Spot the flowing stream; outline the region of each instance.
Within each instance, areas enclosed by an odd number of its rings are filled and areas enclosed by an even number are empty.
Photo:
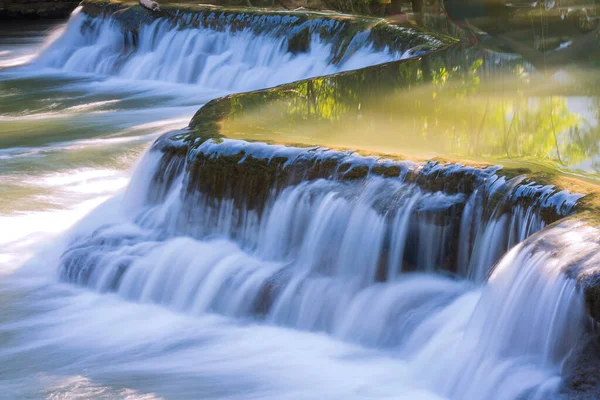
[[[579,197],[522,179],[502,177],[497,168],[475,170],[453,165],[442,172],[436,164],[401,163],[399,178],[369,176],[359,182],[333,178],[303,179],[280,188],[262,187],[261,203],[196,191],[189,169],[193,157],[177,158],[151,144],[163,133],[184,127],[201,105],[219,96],[404,58],[412,53],[373,48],[358,35],[351,50],[337,62],[331,61],[333,44],[313,34],[308,51],[296,55],[286,50],[287,38],[274,31],[262,34],[246,29],[173,28],[165,19],[148,24],[133,38],[113,20],[87,16],[78,9],[64,25],[27,25],[18,36],[11,28],[0,27],[0,302],[0,398],[14,399],[276,399],[550,399],[560,391],[563,363],[577,344],[586,320],[582,296],[561,271],[570,255],[537,250],[534,240],[522,242],[548,225],[541,211],[551,209],[558,217],[568,215]],[[210,161],[243,150],[258,159],[284,154],[288,165],[313,156],[318,164],[334,154],[230,140],[207,141],[194,151]],[[453,191],[429,190],[412,175],[426,181],[445,179],[453,173],[474,176],[472,188]],[[371,161],[348,155],[347,162],[356,165]],[[584,227],[574,227],[571,235],[583,235]]]

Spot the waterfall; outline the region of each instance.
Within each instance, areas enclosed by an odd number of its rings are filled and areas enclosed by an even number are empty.
[[[525,177],[521,176],[507,180],[503,177],[495,177],[487,182],[482,191],[473,193],[466,206],[466,211],[461,222],[461,237],[466,238],[461,241],[460,265],[467,268],[463,272],[473,279],[479,281],[486,280],[490,266],[495,264],[505,252],[528,237],[532,234],[541,230],[547,225],[548,221],[544,221],[539,210],[548,207],[557,210],[559,216],[568,215],[575,202],[582,196],[564,191],[556,192],[553,186],[537,184],[533,182],[524,182]],[[496,207],[488,207],[491,211],[489,216],[482,219],[482,210],[489,201],[498,196]],[[468,247],[472,242],[472,248]],[[480,204],[478,208],[475,204]]]
[[[582,299],[575,280],[563,273],[567,261],[537,247],[546,234],[542,231],[523,243],[518,243],[546,225],[540,211],[549,206],[558,215],[568,215],[578,197],[527,181],[522,177],[504,179],[497,168],[479,169],[452,164],[393,162],[322,149],[299,149],[224,139],[220,141],[209,140],[187,153],[176,142],[170,149],[161,141],[145,156],[127,192],[114,200],[119,211],[115,221],[110,223],[101,209],[89,216],[84,228],[76,229],[59,261],[60,278],[100,292],[114,292],[129,301],[158,304],[177,312],[198,316],[210,313],[321,333],[344,341],[396,352],[424,386],[448,398],[475,399],[507,399],[525,395],[541,398],[560,387],[561,367],[583,333],[586,319]],[[211,169],[211,162],[218,163],[227,176],[229,158],[235,159],[232,168],[263,159],[272,164],[277,176],[264,178],[273,182],[285,175],[289,180],[249,193],[256,199],[264,199],[264,204],[236,197],[233,188],[202,192],[202,178],[190,178],[195,168]],[[476,257],[497,245],[507,250],[484,286],[474,286],[468,281],[431,273],[449,271],[477,281],[484,280],[496,259]],[[396,177],[368,173],[359,179],[344,179],[345,165],[351,161],[355,168],[365,165],[399,169]],[[463,181],[453,193],[437,190],[449,176],[461,176]],[[454,264],[465,259],[464,240],[471,243],[473,257],[466,267]],[[284,171],[297,165],[305,166],[304,175],[291,178]],[[236,181],[218,182],[219,176],[213,176],[213,186],[244,184]],[[320,177],[313,170],[323,171],[323,164],[332,168]]]
[[[208,13],[195,16],[207,24],[195,27],[191,23],[192,13],[175,20],[166,17],[156,18],[141,25],[140,30],[132,30],[114,15],[100,17],[87,14],[85,8],[74,13],[62,35],[40,53],[34,64],[41,68],[57,69],[72,74],[91,74],[129,80],[142,80],[191,85],[203,88],[230,91],[253,90],[306,78],[334,73],[400,59],[419,52],[407,42],[402,47],[378,49],[368,38],[369,30],[357,33],[348,44],[344,46],[343,23],[324,20],[312,20],[302,23],[293,18],[279,18],[272,21],[258,21],[240,26],[232,13],[218,25],[208,23],[212,14]],[[301,51],[294,51],[290,44],[293,38],[306,31],[306,48]]]
[[[143,155],[127,187],[92,211],[14,275],[26,292],[0,286],[0,295],[17,310],[1,314],[0,331],[8,343],[0,352],[5,377],[20,377],[22,364],[34,364],[36,379],[60,382],[47,393],[99,394],[117,398],[229,398],[311,398],[546,399],[558,394],[570,359],[593,318],[586,284],[598,276],[586,273],[597,268],[598,232],[573,217],[581,196],[493,166],[479,167],[450,162],[394,160],[320,147],[307,148],[192,135],[193,127],[165,134]],[[133,25],[124,9],[99,11],[86,1],[56,38],[25,68],[75,76],[92,76],[122,84],[168,86],[185,94],[197,89],[220,93],[258,88],[420,54],[424,44],[414,39],[381,47],[372,26],[346,36],[347,20],[225,12],[143,14]],[[16,392],[30,383],[23,380],[7,389]],[[47,392],[33,388],[34,397]],[[40,276],[53,279],[39,285]]]
[[[465,323],[458,331],[452,331],[453,326],[440,317],[423,324],[413,332],[412,340],[406,346],[422,368],[429,374],[425,379],[430,385],[440,388],[442,393],[449,398],[464,399],[488,398],[493,399],[526,398],[540,399],[551,398],[561,385],[559,375],[565,361],[574,349],[584,330],[586,319],[582,299],[574,280],[567,277],[563,272],[569,260],[556,255],[555,249],[540,252],[538,241],[544,238],[543,233],[524,244],[517,245],[502,258],[488,282],[481,290],[478,300],[468,314],[453,317]]]
[[[362,292],[380,283],[398,281],[406,271],[436,272],[444,270],[480,280],[497,260],[489,249],[502,253],[546,225],[540,214],[549,197],[557,199],[555,212],[567,216],[578,196],[527,183],[520,177],[508,184],[494,168],[479,171],[450,164],[440,171],[440,165],[397,164],[324,150],[285,148],[281,146],[226,140],[218,142],[209,139],[195,150],[194,158],[203,159],[200,169],[207,171],[213,189],[202,189],[204,176],[186,172],[197,163],[192,159],[173,156],[157,145],[144,162],[142,183],[134,179],[124,201],[134,217],[126,223],[125,233],[117,226],[101,226],[87,235],[76,237],[62,257],[61,277],[103,291],[116,291],[129,299],[150,300],[194,313],[212,311],[235,316],[262,315],[273,322],[311,330],[336,331],[335,323]],[[314,163],[333,166],[332,171],[344,170],[333,164],[332,159],[340,166],[352,162],[355,168],[367,161],[405,170],[394,179],[375,174],[356,180],[316,177],[310,180],[311,169],[319,169]],[[260,187],[264,182],[251,182],[249,176],[228,177],[227,157],[233,157],[232,168],[241,165],[251,171],[250,160],[265,160],[277,171],[276,162],[280,163],[279,176],[260,178],[279,183],[271,187]],[[479,174],[474,190],[455,193],[428,190],[429,183],[443,180],[452,174]],[[315,159],[306,170],[287,186],[280,182],[286,168],[294,168],[311,156]],[[502,199],[489,210],[478,210],[472,198],[484,193],[490,196],[503,192]],[[466,257],[460,243],[472,241],[473,257],[466,267],[455,264]],[[506,212],[507,204],[525,196],[529,205],[522,203]],[[246,183],[253,187],[242,187],[245,198],[235,197],[235,190]],[[218,164],[224,178],[212,173],[211,162]],[[476,235],[465,227],[479,222]],[[189,287],[184,294],[177,288],[184,284]],[[307,305],[315,301],[322,305],[317,308]],[[487,254],[488,258],[476,258],[479,252]],[[164,266],[156,265],[156,260],[163,260]],[[516,218],[526,229],[517,227]]]

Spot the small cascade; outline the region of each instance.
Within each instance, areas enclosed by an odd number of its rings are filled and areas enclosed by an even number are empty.
[[[573,254],[548,245],[553,229],[538,230],[571,212],[578,196],[527,181],[524,177],[506,179],[499,168],[475,168],[455,164],[398,162],[319,148],[305,149],[221,139],[188,146],[167,136],[160,139],[145,157],[123,197],[114,199],[121,216],[109,223],[101,209],[89,216],[83,227],[75,231],[61,257],[59,271],[62,279],[102,292],[113,292],[130,301],[158,304],[181,313],[199,316],[212,313],[325,334],[343,341],[390,350],[406,363],[417,384],[446,398],[474,399],[546,398],[560,389],[563,366],[586,329],[587,317],[577,278],[568,274]],[[476,258],[490,249],[490,237],[507,250],[490,274],[496,256]],[[484,281],[489,276],[485,286],[473,286],[472,280]],[[573,236],[583,227],[579,225],[568,228]]]
[[[35,64],[40,67],[56,69],[70,73],[101,75],[131,80],[147,80],[192,85],[206,89],[233,91],[253,90],[310,77],[334,73],[400,59],[421,52],[426,48],[438,48],[443,44],[426,35],[418,35],[409,30],[399,30],[391,35],[404,38],[393,46],[377,45],[378,41],[370,37],[380,30],[354,22],[333,19],[278,15],[254,15],[237,12],[217,13],[210,11],[183,14],[172,13],[150,18],[146,15],[131,15],[132,10],[116,10],[111,13],[94,11],[94,4],[85,4],[72,16],[63,34],[38,56]],[[137,20],[140,24],[133,24],[131,20]]]
[[[450,399],[511,399],[524,398],[541,399],[554,398],[562,385],[560,377],[566,360],[571,356],[586,329],[587,317],[576,281],[563,272],[570,262],[569,255],[575,254],[566,248],[538,248],[546,239],[546,232],[542,232],[519,244],[502,257],[486,285],[482,288],[477,302],[471,303],[474,307],[465,313],[465,301],[462,308],[447,307],[460,314],[454,317],[456,325],[450,324],[440,316],[421,326],[413,332],[412,339],[406,346],[417,361],[429,385],[439,388],[440,393]],[[576,236],[581,227],[572,227],[572,231]]]
[[[506,180],[497,167],[481,169],[453,164],[397,162],[319,148],[306,149],[222,139],[207,140],[189,150],[168,136],[158,141],[143,163],[144,172],[134,178],[123,202],[133,217],[124,225],[107,225],[74,239],[61,259],[62,278],[103,291],[117,291],[127,298],[154,301],[197,313],[210,311],[236,316],[261,316],[273,322],[310,330],[323,330],[333,334],[340,329],[335,323],[355,300],[382,283],[391,283],[403,279],[403,272],[447,272],[478,280],[485,278],[497,259],[488,249],[493,245],[506,250],[553,221],[569,214],[578,196],[534,184],[521,177]],[[177,289],[184,283],[190,286],[185,295]],[[307,306],[318,297],[320,308]],[[181,258],[176,269],[172,260]],[[155,264],[163,258],[164,267]]]
[[[568,215],[581,195],[571,194],[567,191],[555,191],[553,185],[542,185],[526,180],[525,176],[519,176],[511,179],[495,176],[479,189],[472,193],[466,204],[461,220],[460,234],[462,238],[458,257],[460,266],[464,268],[461,273],[476,281],[484,281],[487,277],[490,268],[510,249],[534,233],[540,231],[548,224]]]

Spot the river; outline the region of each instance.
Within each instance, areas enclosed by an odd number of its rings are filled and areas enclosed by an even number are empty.
[[[168,229],[171,209],[185,203],[177,187],[185,180],[181,170],[160,204],[149,205],[144,198],[161,166],[150,146],[162,133],[185,127],[202,104],[224,95],[398,59],[408,56],[364,47],[337,65],[326,61],[331,45],[316,40],[309,52],[292,57],[275,35],[171,29],[160,21],[144,28],[134,51],[113,24],[100,20],[89,21],[77,9],[67,23],[0,26],[0,314],[0,398],[14,399],[470,399],[550,398],[560,390],[561,366],[583,329],[583,305],[570,282],[543,256],[532,256],[533,248],[519,245],[506,255],[488,282],[475,283],[429,270],[383,282],[365,276],[361,266],[374,265],[385,230],[383,219],[372,210],[381,183],[376,180],[346,196],[353,186],[307,182],[272,199],[262,220],[249,213],[246,230],[254,245],[226,235],[229,204],[219,205],[220,225],[204,237]],[[290,284],[266,316],[256,317],[247,306],[270,277],[291,267]],[[83,248],[91,269],[99,262],[107,269],[75,287],[61,275],[71,251]],[[460,196],[429,196],[400,184],[393,190],[406,191],[407,204],[445,204],[465,200]],[[118,287],[105,283],[117,274],[122,280]],[[315,277],[311,274],[331,262],[331,269]],[[427,235],[439,235],[430,222]],[[549,269],[541,280],[538,269]]]

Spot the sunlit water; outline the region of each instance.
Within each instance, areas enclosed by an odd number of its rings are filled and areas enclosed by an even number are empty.
[[[547,254],[533,256],[531,248],[519,246],[509,253],[485,287],[435,274],[400,276],[387,283],[355,282],[354,275],[369,258],[360,252],[358,228],[377,220],[366,203],[347,204],[333,194],[320,199],[322,216],[349,209],[349,224],[339,227],[346,253],[339,274],[310,281],[298,299],[292,289],[287,298],[281,298],[272,318],[259,321],[245,311],[244,294],[255,293],[261,280],[281,266],[276,254],[279,240],[289,233],[286,225],[264,237],[263,253],[251,250],[233,239],[195,238],[160,234],[171,206],[179,201],[176,185],[149,215],[144,196],[157,167],[156,155],[147,153],[130,184],[133,166],[152,141],[165,131],[184,126],[200,105],[217,96],[400,57],[368,50],[338,67],[324,62],[324,47],[314,46],[310,53],[295,58],[279,51],[272,38],[259,38],[249,46],[247,32],[233,38],[223,33],[198,37],[195,32],[163,32],[159,23],[152,27],[165,42],[145,44],[148,51],[119,61],[118,34],[107,24],[98,24],[91,39],[78,37],[82,17],[75,14],[69,26],[34,26],[17,41],[0,28],[0,65],[7,68],[0,70],[0,273],[0,397],[10,399],[278,399],[473,399],[548,398],[560,388],[561,364],[581,330],[582,306],[572,284],[558,273],[560,263]],[[78,237],[86,237],[103,225],[119,237],[141,236],[134,266],[122,278],[131,283],[115,291],[100,284],[82,288],[59,282],[61,255]],[[302,206],[302,195],[292,191],[273,212],[273,220],[293,218]],[[319,318],[324,299],[338,305],[327,329],[302,322]],[[204,60],[188,60],[174,43],[206,52]],[[300,257],[293,278],[300,282],[306,278],[303,266],[316,264]],[[308,237],[303,256],[308,259],[322,244]],[[110,255],[115,261],[130,257],[127,246]],[[328,236],[317,218],[315,232]],[[169,69],[163,60],[176,60]],[[136,224],[146,217],[147,227]]]

